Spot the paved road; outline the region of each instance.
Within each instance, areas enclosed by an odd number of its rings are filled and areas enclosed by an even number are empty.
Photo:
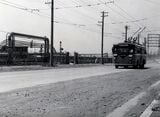
[[[30,87],[43,84],[59,82],[60,81],[65,81],[75,79],[84,78],[93,76],[102,75],[120,72],[127,71],[129,70],[123,69],[114,69],[114,67],[112,66],[95,66],[91,67],[91,66],[89,67],[75,68],[71,68],[53,69],[44,70],[30,71],[24,71],[12,72],[8,72],[0,73],[0,92],[4,92],[20,88]]]
[[[130,69],[116,69],[112,66],[104,66],[86,67],[80,68],[58,69],[42,70],[36,71],[14,72],[0,73],[0,82],[1,92],[9,91],[14,89],[19,89],[5,93],[0,93],[0,116],[15,117],[80,117],[141,117],[150,117],[154,114],[150,107],[151,103],[156,99],[157,93],[160,89],[160,65],[157,61],[157,63],[150,63],[147,68],[142,70]],[[46,84],[41,86],[37,86],[38,84]],[[145,116],[145,112],[147,109],[147,116]],[[31,88],[25,88],[23,87],[32,87]],[[64,82],[58,82],[60,81],[66,81]],[[30,86],[36,86],[35,88]],[[25,89],[20,89],[17,88],[23,88]]]
[[[148,83],[155,80],[154,79],[154,78],[158,77],[157,81],[152,84],[152,83],[150,83],[151,85],[144,90],[143,90],[134,97],[129,100],[119,107],[114,110],[105,117],[160,117],[160,63],[158,59],[155,63],[150,63],[148,66],[148,68],[151,70],[148,70],[148,73],[146,73],[143,75],[147,74],[152,78]],[[153,72],[155,72],[155,75],[153,75]],[[138,72],[137,74],[134,75],[138,75]]]

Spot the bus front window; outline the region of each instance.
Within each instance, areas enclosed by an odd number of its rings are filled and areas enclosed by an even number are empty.
[[[117,49],[117,54],[127,54],[128,52],[128,48],[121,48],[123,47]]]
[[[120,54],[118,55],[126,54],[124,55],[133,54],[134,53],[134,49],[133,48],[123,47],[116,47],[118,48],[113,48],[113,50],[112,50],[114,54]]]

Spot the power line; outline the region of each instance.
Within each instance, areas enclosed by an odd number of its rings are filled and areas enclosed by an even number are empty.
[[[63,9],[76,8],[89,7],[97,6],[102,5],[110,4],[111,3],[115,3],[113,1],[109,1],[109,2],[100,3],[92,4],[83,5],[71,6],[63,7],[55,8],[55,10]]]
[[[1,4],[16,8],[22,10],[23,10],[30,13],[38,15],[43,17],[50,18],[50,16],[43,14],[45,13],[41,14],[43,13],[38,9],[34,8],[36,9],[31,8],[33,9],[29,8],[26,7],[15,3],[9,2],[6,0],[2,0],[9,3],[0,2]],[[58,21],[53,21],[56,23],[66,24],[70,25],[79,26],[83,26],[86,24],[81,24],[73,23]],[[87,17],[87,15],[84,16]],[[33,12],[36,11],[38,12]],[[91,19],[93,19],[92,17]]]
[[[109,6],[105,5],[106,7],[111,9],[111,10],[119,15],[125,19],[129,19],[126,17],[118,11],[114,9]],[[99,1],[102,3],[104,1],[98,0]]]
[[[5,4],[5,5],[9,5],[9,6],[14,7],[20,9],[20,10],[25,10],[25,11],[28,11],[29,9],[31,10],[30,8],[27,8],[27,7],[23,6],[20,5],[18,6],[18,4],[12,3],[12,4],[14,4],[14,6],[6,3],[2,3],[1,1],[0,3]],[[69,24],[69,25],[74,25],[74,26],[84,26],[84,24],[75,24],[75,23],[60,22],[60,21],[55,21],[55,23]],[[134,20],[134,21],[126,21],[126,24],[127,22],[137,22],[140,21],[140,20]],[[114,22],[112,24],[124,23],[124,22],[118,22],[116,23],[116,22]],[[36,9],[32,9],[32,11],[36,11]],[[46,17],[49,18],[49,16],[44,16]],[[38,12],[41,12],[39,10],[37,10]],[[6,0],[3,0],[3,1],[6,1]],[[34,13],[30,11],[29,12]],[[144,20],[144,19],[141,19],[141,20]],[[11,3],[10,1],[9,3]],[[17,5],[16,7],[15,5]],[[19,6],[21,6],[20,8]],[[8,1],[7,2],[8,2]],[[23,7],[23,8],[22,7]],[[35,14],[35,13],[34,14]],[[37,14],[36,14],[37,15]],[[38,15],[39,15],[39,14]],[[86,26],[86,25],[85,25]]]
[[[137,20],[132,16],[126,11],[118,5],[115,3],[113,4],[122,11],[132,19],[135,20]],[[140,28],[141,26],[145,27],[143,24],[139,23]],[[134,21],[133,23],[135,23]]]
[[[8,5],[14,7],[15,7],[19,9],[26,10],[32,12],[39,12],[41,10],[37,8],[28,8],[22,5],[18,4],[5,0],[0,0],[2,1],[4,1],[0,3]]]
[[[110,23],[112,24],[120,24],[127,23],[140,22],[145,20],[149,20],[147,18],[143,18],[141,19],[137,19],[130,21],[125,21],[115,22]]]
[[[12,7],[22,10],[26,11],[33,14],[38,15],[42,17],[51,18],[47,15],[43,15],[41,13],[40,15],[41,11],[35,12],[31,12],[31,8],[28,8],[24,6],[20,5],[19,5],[15,3],[7,2],[9,3],[0,2],[2,4]],[[84,27],[88,25],[86,24],[81,24],[68,22],[60,21],[53,21],[58,24],[63,24],[70,25],[78,27]],[[6,1],[8,0],[4,0],[2,1]],[[95,25],[96,25],[96,24],[95,23]]]
[[[10,2],[6,0],[0,0],[2,1],[6,1],[4,2],[0,2],[1,4],[16,8],[22,10],[23,10],[30,13],[44,17],[49,18],[50,18],[50,16],[42,14],[39,13],[43,13],[38,9],[28,8],[24,6],[11,2]],[[58,21],[54,21],[55,23],[66,24],[76,26],[87,26],[84,24],[73,23]],[[33,12],[33,11],[37,11],[38,12]],[[86,14],[85,17],[87,16]],[[93,19],[92,17],[91,19]],[[5,3],[6,2],[8,3]]]
[[[125,19],[129,20],[128,19],[127,17],[126,17],[118,11],[107,5],[105,5],[105,6],[117,14]],[[104,1],[98,0],[99,2],[103,2]],[[110,19],[113,21],[115,19]],[[109,18],[110,18],[110,17],[109,16]],[[118,30],[119,30],[119,29],[118,28]]]
[[[11,2],[5,3],[7,2],[0,2],[0,4],[1,4],[15,8],[21,10],[34,14],[45,17],[49,17],[46,15],[34,12],[35,10],[34,8],[34,10],[23,6],[24,7],[20,6],[17,6],[19,5],[12,3],[11,5]],[[40,11],[37,10],[39,13]]]
[[[128,20],[130,20],[125,22],[125,23],[131,23],[135,24],[139,27],[141,27],[142,24],[137,24],[135,23],[140,21],[136,21],[136,19],[123,9],[114,2],[114,5],[122,11],[128,16],[132,19],[133,19],[133,21],[129,21],[131,20],[125,16],[118,11],[108,6],[111,10],[119,15],[124,18]],[[119,24],[123,24],[124,22],[119,22]],[[112,24],[117,24],[113,22]],[[101,0],[99,0],[99,1],[100,1]],[[144,28],[144,25],[143,26]]]
[[[156,5],[160,5],[160,2],[149,0],[143,0],[145,1],[152,4]]]
[[[126,14],[131,18],[134,20],[137,20],[132,16],[126,11],[122,8],[116,4],[114,2],[114,5]],[[132,23],[137,23],[140,25],[138,26],[142,27],[140,26],[145,27],[146,30],[149,31],[145,25],[141,23],[138,23],[139,22],[137,21],[138,22],[134,22]],[[146,17],[145,19],[147,19]]]
[[[19,5],[15,6],[17,5],[12,5],[8,3],[0,2],[0,4],[6,5],[12,7],[17,8],[17,9],[25,11],[33,14],[38,15],[42,17],[50,18],[50,16],[46,15],[42,15],[38,13],[35,13],[28,11],[30,9],[26,7],[22,7],[24,8],[17,6]],[[53,21],[56,23],[62,24],[66,24],[76,26],[87,26],[84,24],[72,23],[59,21]],[[39,10],[39,12],[40,12],[40,11]]]

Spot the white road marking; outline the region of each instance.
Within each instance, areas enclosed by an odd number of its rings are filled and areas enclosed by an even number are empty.
[[[116,109],[108,115],[105,117],[123,117],[126,113],[127,112],[132,108],[137,105],[138,101],[144,96],[146,95],[146,92],[143,92],[141,93],[135,97],[130,100],[120,107]]]
[[[158,86],[160,83],[160,81],[158,81],[152,85],[151,85],[150,89],[151,88]]]
[[[139,94],[138,95],[127,102],[120,107],[119,107],[112,112],[107,115],[106,117],[123,117],[128,111],[129,113],[129,110],[136,106],[139,100],[145,96],[146,96],[147,92],[142,92]],[[151,85],[148,89],[149,91],[152,87],[153,88],[157,86],[160,85],[160,81],[157,81],[157,82]],[[147,110],[151,108],[150,107],[154,104],[158,102],[157,101],[153,101],[151,105],[150,105],[145,113],[149,114],[148,115],[152,112]],[[148,116],[141,116],[144,117],[150,117]]]
[[[154,107],[154,105],[158,104],[159,101],[157,100],[153,100],[152,102],[146,109],[142,114],[140,117],[150,117],[153,111],[152,112],[152,108]]]

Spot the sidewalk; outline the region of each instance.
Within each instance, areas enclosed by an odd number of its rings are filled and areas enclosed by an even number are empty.
[[[159,82],[154,90],[156,90],[157,94],[156,92],[156,95],[152,95],[154,96],[153,102],[152,100],[151,104],[148,105],[148,106],[140,117],[160,117],[160,92],[159,91],[160,87],[159,84],[160,86]]]
[[[160,99],[156,100],[158,101],[158,103],[152,107],[152,113],[150,117],[160,117]]]
[[[153,112],[151,116],[149,117],[160,117],[160,112]]]

